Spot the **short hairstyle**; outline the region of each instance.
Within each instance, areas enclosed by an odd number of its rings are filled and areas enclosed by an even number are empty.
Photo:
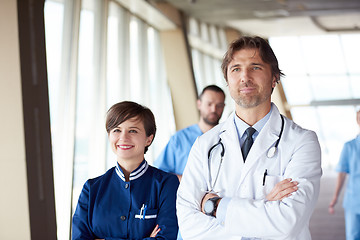
[[[203,89],[201,93],[198,97],[198,99],[201,99],[205,92],[209,90],[210,91],[219,92],[217,93],[222,93],[224,97],[225,100],[225,94],[223,90],[219,87],[215,85],[209,85],[207,86]]]
[[[278,83],[281,77],[285,76],[279,68],[277,59],[271,47],[266,40],[260,37],[256,36],[252,37],[248,36],[243,36],[236,40],[231,43],[226,53],[225,53],[221,67],[222,69],[223,75],[226,81],[228,81],[227,72],[228,66],[233,59],[234,54],[238,51],[244,49],[259,49],[259,54],[262,60],[266,63],[270,64],[272,73],[272,75],[276,77],[276,82]]]
[[[147,137],[153,135],[153,139],[155,138],[156,130],[156,125],[154,116],[150,109],[134,102],[128,101],[124,101],[113,105],[107,112],[106,119],[106,130],[109,134],[111,130],[115,128],[120,124],[128,120],[129,119],[134,118],[138,120],[143,122],[145,131]],[[144,152],[145,154],[148,150],[148,146],[146,146]],[[150,143],[149,147],[152,144]]]

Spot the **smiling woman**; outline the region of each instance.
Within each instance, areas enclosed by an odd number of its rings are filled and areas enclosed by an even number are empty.
[[[175,203],[177,189],[179,182],[176,176],[162,171],[150,166],[144,158],[144,155],[153,141],[156,131],[156,126],[154,116],[150,109],[134,102],[124,101],[114,105],[107,111],[106,126],[111,147],[117,158],[117,164],[103,175],[87,181],[83,187],[73,219],[73,226],[72,239],[148,239],[152,238],[169,239],[175,239],[178,231]]]
[[[106,122],[106,128],[108,133],[110,145],[113,151],[117,156],[117,161],[124,172],[129,173],[139,166],[144,159],[144,155],[147,151],[153,140],[156,132],[156,126],[154,117],[151,111],[147,108],[133,102],[126,101],[115,104],[108,111]],[[124,175],[128,178],[127,174]]]

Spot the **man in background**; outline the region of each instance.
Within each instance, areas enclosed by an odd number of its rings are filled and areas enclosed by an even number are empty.
[[[222,89],[215,85],[210,85],[205,87],[198,98],[197,103],[197,107],[200,113],[200,118],[199,122],[179,131],[171,137],[167,145],[158,158],[154,161],[154,165],[160,169],[177,175],[180,181],[186,164],[190,150],[197,137],[203,134],[218,124],[223,112],[225,104],[225,95]]]
[[[358,134],[356,138],[350,141],[345,143],[336,170],[338,174],[337,182],[334,195],[329,205],[329,213],[334,215],[334,207],[336,204],[343,185],[346,179],[347,175],[349,176],[347,187],[343,202],[343,206],[345,211],[345,217],[346,239],[351,240],[360,239],[360,135]],[[360,128],[360,109],[357,113],[357,123]]]

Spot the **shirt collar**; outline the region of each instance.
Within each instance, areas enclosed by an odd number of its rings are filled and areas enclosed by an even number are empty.
[[[130,173],[129,180],[131,181],[136,179],[142,176],[147,170],[149,165],[148,164],[146,160],[144,159],[140,165],[135,170]],[[122,180],[125,182],[125,176],[118,162],[117,163],[115,169],[117,174],[120,178]]]
[[[245,130],[250,126],[238,117],[235,112],[234,122],[238,133],[239,138],[243,138],[245,133]],[[268,114],[265,115],[262,119],[257,122],[252,126],[256,131],[253,136],[254,138],[255,139],[268,120],[270,117],[273,107],[273,105],[271,105],[271,108]]]

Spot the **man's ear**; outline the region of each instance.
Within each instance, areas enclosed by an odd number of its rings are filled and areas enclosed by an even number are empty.
[[[201,104],[201,100],[199,99],[197,99],[197,109],[200,110]]]
[[[279,77],[275,75],[274,74],[272,81],[272,88],[276,88],[275,87],[278,82]]]

